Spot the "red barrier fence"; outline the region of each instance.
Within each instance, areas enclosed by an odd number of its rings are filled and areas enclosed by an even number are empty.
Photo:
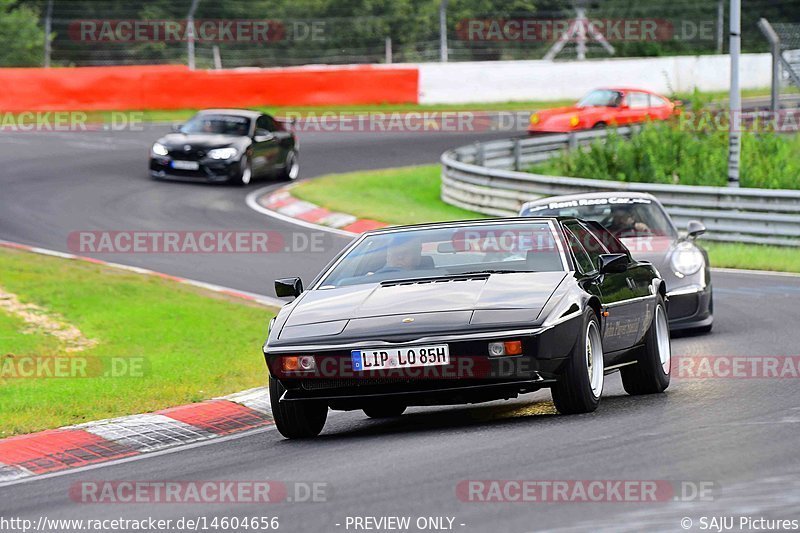
[[[377,67],[373,66],[311,67],[276,69],[202,70],[191,71],[186,66],[128,66],[124,67],[36,68],[0,69],[0,112],[75,110],[130,110],[257,106],[262,105],[297,106],[397,103],[416,103],[418,99],[419,73],[417,68]]]

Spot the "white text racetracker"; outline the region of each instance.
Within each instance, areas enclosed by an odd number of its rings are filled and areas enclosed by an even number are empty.
[[[386,348],[362,350],[353,350],[351,354],[354,371],[420,367],[442,365],[446,365],[450,362],[448,345],[436,345],[434,346],[418,346],[398,348]]]

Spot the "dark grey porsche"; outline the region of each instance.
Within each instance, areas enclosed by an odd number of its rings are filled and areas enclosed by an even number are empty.
[[[365,233],[344,249],[305,291],[299,277],[276,280],[276,295],[296,299],[282,308],[273,321],[263,350],[270,375],[270,396],[277,429],[287,438],[313,437],[322,430],[329,410],[363,410],[370,417],[400,416],[408,406],[471,403],[503,399],[549,387],[560,413],[584,413],[597,409],[606,373],[621,371],[624,388],[630,394],[660,393],[669,386],[671,363],[665,284],[652,264],[635,260],[625,246],[601,226],[571,218],[515,218],[442,223],[384,229]]]
[[[625,191],[589,193],[550,197],[528,202],[521,209],[520,216],[571,216],[598,223],[615,235],[629,248],[635,258],[651,262],[658,270],[667,285],[667,295],[670,301],[669,312],[669,325],[672,332],[683,330],[708,333],[713,327],[713,293],[709,258],[705,249],[697,242],[697,238],[706,232],[704,225],[700,221],[688,220],[685,234],[680,234],[669,215],[659,201],[650,194]]]

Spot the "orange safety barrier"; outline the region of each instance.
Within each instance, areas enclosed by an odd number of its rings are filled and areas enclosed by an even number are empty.
[[[190,70],[184,66],[119,66],[121,67],[31,68],[0,69],[0,112],[76,110],[129,110],[256,106],[261,105],[296,106],[398,103],[414,103],[418,102],[419,73],[416,67],[346,66],[340,67],[306,67],[270,69],[212,70]]]

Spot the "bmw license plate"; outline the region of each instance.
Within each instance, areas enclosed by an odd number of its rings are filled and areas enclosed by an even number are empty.
[[[199,170],[199,163],[195,161],[191,161],[173,160],[171,163],[172,168],[179,170]]]
[[[435,345],[433,346],[419,346],[399,348],[386,348],[363,350],[351,350],[351,356],[354,371],[376,370],[446,365],[450,362],[448,345]]]

